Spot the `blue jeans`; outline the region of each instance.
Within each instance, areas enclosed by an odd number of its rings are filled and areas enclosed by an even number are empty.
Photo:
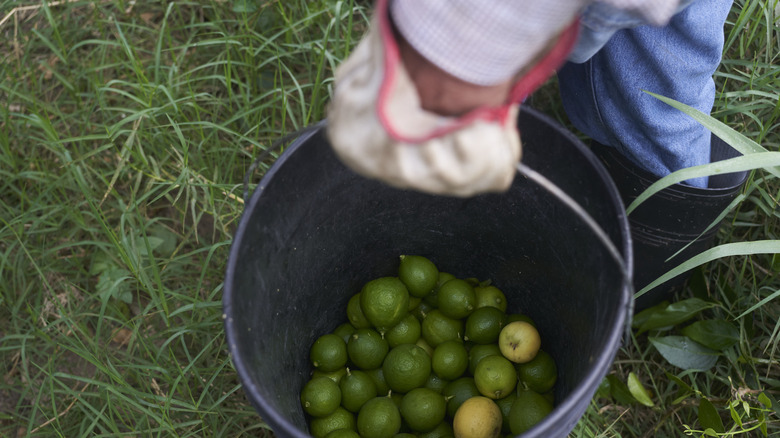
[[[733,0],[697,0],[685,2],[666,27],[641,26],[632,16],[616,13],[601,3],[594,4],[585,11],[580,39],[568,62],[558,73],[561,97],[566,111],[572,123],[585,134],[596,141],[616,148],[636,165],[660,177],[676,170],[710,162],[710,132],[690,117],[643,92],[647,90],[676,100],[709,114],[714,102],[715,88],[712,76],[720,62],[724,42],[723,27]],[[692,186],[707,187],[706,177],[685,182]]]

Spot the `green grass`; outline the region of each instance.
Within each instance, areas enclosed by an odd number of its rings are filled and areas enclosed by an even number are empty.
[[[92,0],[42,4],[13,13],[0,29],[0,247],[0,436],[261,436],[271,434],[245,398],[227,352],[222,323],[221,294],[229,243],[243,208],[243,179],[253,160],[278,137],[322,119],[334,68],[364,33],[370,2],[324,0],[260,1],[108,2]],[[632,371],[652,394],[653,408],[619,395],[596,397],[573,433],[578,436],[682,436],[686,425],[699,429],[698,411],[703,396],[718,410],[728,432],[735,424],[727,406],[742,399],[756,412],[760,391],[779,399],[780,257],[762,254],[720,258],[697,270],[690,292],[719,303],[698,317],[721,318],[738,326],[739,339],[708,372],[683,371],[668,364],[643,334],[637,334],[619,355],[610,373],[616,382],[626,382]],[[724,61],[715,78],[720,91],[713,116],[771,151],[780,151],[780,33],[776,3],[738,0],[729,19]],[[780,185],[773,174],[757,169],[718,239],[725,243],[780,239],[780,215],[777,208]],[[565,123],[552,80],[534,102]],[[769,435],[780,433],[776,404],[765,417]],[[20,5],[16,1],[0,0],[0,20]],[[252,177],[255,183],[276,155],[272,154]],[[758,425],[757,418],[745,418],[745,426]],[[739,402],[734,411],[744,417],[744,406]]]

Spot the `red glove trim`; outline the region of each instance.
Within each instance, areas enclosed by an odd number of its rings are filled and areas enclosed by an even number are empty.
[[[384,49],[383,81],[380,89],[376,108],[378,119],[390,137],[397,141],[407,143],[420,143],[455,131],[477,120],[495,121],[503,124],[515,122],[507,119],[511,106],[522,101],[545,82],[566,59],[576,43],[579,29],[579,19],[574,20],[563,32],[553,48],[525,75],[514,84],[505,103],[497,107],[481,106],[455,119],[452,123],[435,129],[421,137],[407,136],[394,127],[384,111],[386,103],[393,95],[396,68],[400,60],[399,49],[390,24],[388,5],[389,0],[378,0],[375,12],[378,16],[379,29]]]

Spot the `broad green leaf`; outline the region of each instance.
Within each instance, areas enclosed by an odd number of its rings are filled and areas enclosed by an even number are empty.
[[[703,434],[709,436],[714,437],[718,437],[718,436],[717,432],[713,429],[712,428],[708,428],[703,431]]]
[[[642,384],[634,372],[630,372],[628,378],[627,386],[630,392],[635,399],[642,404],[649,407],[653,407],[654,403],[650,394],[647,390]]]
[[[139,236],[136,240],[136,246],[139,254],[145,256],[149,255],[149,249],[154,251],[163,243],[163,239],[153,236],[147,236],[145,239],[144,236]],[[146,241],[148,243],[148,249]]]
[[[635,199],[626,209],[626,213],[630,215],[638,206],[653,195],[667,187],[680,183],[687,180],[699,177],[751,170],[765,167],[766,166],[780,166],[780,152],[760,152],[725,160],[687,168],[681,169],[665,176],[652,184]]]
[[[104,252],[101,251],[96,253],[92,261],[89,272],[92,275],[98,275],[104,272],[117,267],[116,263]]]
[[[610,384],[609,379],[605,378],[604,378],[600,384],[596,392],[595,396],[598,398],[609,398],[611,393],[610,388]]]
[[[642,333],[646,331],[676,325],[686,321],[697,315],[701,311],[715,306],[715,304],[707,302],[698,298],[690,298],[669,305],[663,310],[652,313],[646,321],[640,326],[639,333]]]
[[[632,326],[635,330],[639,328],[655,313],[664,310],[669,305],[669,301],[664,300],[660,303],[639,312],[633,317],[632,322]]]
[[[168,257],[172,255],[176,248],[178,239],[177,235],[168,229],[162,226],[155,226],[150,231],[150,235],[161,240],[160,244],[154,248],[155,253],[157,253],[165,257]]]
[[[682,329],[682,334],[711,349],[721,351],[739,342],[739,330],[735,325],[725,320],[719,319],[717,320],[704,320],[695,322]]]
[[[757,399],[762,404],[768,409],[772,409],[772,402],[764,392],[760,393]]]
[[[694,392],[691,386],[686,383],[678,377],[668,372],[664,372],[667,378],[676,383],[679,387],[675,398],[672,402],[673,405],[679,404],[682,401],[689,397],[688,396]]]
[[[715,432],[724,433],[725,429],[722,419],[713,404],[707,398],[701,398],[699,401],[698,416],[699,422],[702,427],[714,430]]]
[[[650,341],[664,358],[671,364],[685,370],[696,370],[705,371],[713,367],[717,361],[718,356],[717,352],[701,345],[686,337],[682,336],[667,336],[665,337],[648,337]]]
[[[733,421],[740,427],[742,427],[743,423],[741,418],[734,408],[734,403],[729,403],[729,410]]]
[[[630,405],[636,403],[637,401],[633,396],[628,388],[625,383],[613,375],[608,375],[607,378],[609,383],[611,396],[618,404],[625,405]]]
[[[705,251],[695,256],[679,265],[646,286],[635,294],[635,298],[641,296],[648,291],[670,279],[684,272],[719,258],[740,255],[765,254],[771,254],[780,253],[780,240],[761,240],[763,241],[745,242],[739,242],[720,245]]]

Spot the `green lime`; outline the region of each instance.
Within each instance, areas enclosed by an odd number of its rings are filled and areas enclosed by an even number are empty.
[[[323,438],[331,432],[340,429],[347,429],[354,430],[356,426],[355,418],[353,414],[342,407],[338,407],[334,412],[326,416],[313,418],[310,424],[310,433],[316,438]]]
[[[415,388],[404,395],[401,403],[400,412],[402,417],[413,431],[418,432],[427,432],[433,430],[444,419],[446,412],[446,403],[443,396],[439,393],[433,390],[426,388]]]
[[[372,369],[380,367],[389,349],[388,343],[377,331],[372,329],[363,328],[357,329],[350,339],[347,345],[348,356],[354,365],[361,369]]]
[[[416,435],[406,432],[395,434],[393,438],[417,438]]]
[[[469,367],[468,372],[473,376],[475,373],[477,364],[485,357],[493,355],[501,355],[501,351],[497,344],[479,344],[471,347],[469,351]]]
[[[348,358],[346,344],[342,338],[334,334],[327,334],[318,338],[313,344],[310,350],[310,358],[314,367],[325,372],[334,371],[345,366]]]
[[[325,438],[360,438],[360,436],[355,430],[349,429],[338,429],[332,431],[325,436]]]
[[[430,373],[424,385],[425,388],[431,389],[439,393],[442,393],[444,388],[449,382],[436,375],[435,373]]]
[[[516,391],[512,391],[509,395],[495,401],[499,408],[502,414],[502,432],[506,434],[511,432],[509,417],[510,410],[513,404],[516,399]]]
[[[452,318],[447,316],[439,309],[435,309],[428,313],[421,325],[421,330],[422,336],[429,345],[434,348],[443,342],[450,340],[461,340],[463,333],[463,322],[459,319]]]
[[[343,323],[336,328],[332,333],[342,338],[346,344],[348,341],[350,336],[355,332],[356,328],[349,323]]]
[[[432,305],[423,300],[423,301],[418,304],[410,313],[416,317],[419,321],[423,321],[427,314],[436,308]]]
[[[360,305],[360,293],[359,293],[352,296],[348,302],[347,307],[347,318],[351,325],[357,329],[364,328],[370,328],[371,324],[366,317],[363,312]]]
[[[438,309],[447,316],[451,318],[458,319],[467,317],[476,307],[476,296],[473,288],[467,281],[456,278],[448,281],[441,286],[438,295]]]
[[[420,337],[415,344],[416,345],[424,349],[429,356],[430,357],[432,357],[434,350],[425,340],[424,338]]]
[[[451,274],[443,272],[439,272],[438,279],[433,291],[424,297],[424,302],[433,307],[438,307],[438,295],[441,285],[445,283],[450,280],[455,278],[455,276]]]
[[[384,377],[384,374],[381,366],[374,369],[364,371],[373,381],[376,387],[377,391],[377,395],[384,395],[388,393],[390,389]]]
[[[360,293],[360,306],[367,320],[382,333],[396,325],[408,313],[409,293],[406,287],[398,277],[382,277],[370,281],[364,285]]]
[[[414,344],[401,344],[388,352],[386,357],[382,366],[385,379],[391,390],[396,392],[405,393],[415,388],[423,386],[431,372],[431,359],[424,349]]]
[[[492,399],[499,399],[504,397],[516,388],[517,380],[517,374],[513,363],[503,356],[492,355],[482,359],[477,365],[474,376],[475,383],[481,394]]]
[[[404,343],[414,343],[421,337],[421,323],[413,314],[407,314],[401,321],[385,333],[385,338],[391,348]]]
[[[477,301],[476,308],[487,307],[493,307],[497,308],[503,312],[506,312],[507,306],[507,301],[506,297],[502,291],[496,287],[491,285],[486,286],[476,286],[474,289]]]
[[[418,433],[416,438],[450,438],[454,437],[454,432],[450,421],[443,421],[431,431],[423,433]]]
[[[408,307],[408,311],[411,312],[422,302],[422,298],[410,296],[409,304]]]
[[[307,382],[302,389],[300,396],[302,406],[305,412],[315,417],[320,417],[328,415],[335,411],[341,403],[341,392],[338,385],[332,380],[326,377],[317,377]]]
[[[464,340],[468,340],[478,344],[492,344],[497,342],[500,333],[505,323],[506,314],[496,307],[488,306],[486,307],[480,307],[476,309],[468,316],[465,326],[465,333]]]
[[[438,345],[435,349],[432,358],[432,368],[435,374],[446,380],[454,380],[462,376],[467,369],[469,364],[468,353],[463,343],[458,341],[447,341]]]
[[[311,378],[321,377],[325,377],[329,378],[338,384],[343,376],[346,375],[346,366],[334,371],[326,372],[316,369],[312,373]]]
[[[449,418],[453,418],[457,410],[464,401],[472,397],[479,396],[480,392],[476,386],[474,379],[470,377],[462,377],[453,381],[446,385],[443,391],[443,394],[447,403],[447,414]]]
[[[357,417],[357,430],[362,438],[391,438],[400,431],[401,425],[401,415],[395,403],[390,397],[383,396],[367,401],[360,410]]]
[[[371,377],[366,373],[360,370],[347,370],[347,374],[342,379],[339,385],[341,392],[341,405],[350,412],[357,413],[365,402],[376,397],[378,394],[376,385]]]
[[[434,263],[422,256],[416,255],[401,255],[398,275],[400,279],[406,286],[410,294],[413,296],[422,298],[428,294],[434,287],[438,279],[438,270]]]
[[[557,368],[554,360],[546,351],[540,350],[531,361],[516,365],[516,368],[519,380],[523,383],[530,389],[541,394],[548,392],[552,389],[557,379]]]
[[[542,420],[552,411],[553,407],[551,403],[543,396],[531,390],[519,391],[509,413],[511,434],[518,435],[526,431]]]

